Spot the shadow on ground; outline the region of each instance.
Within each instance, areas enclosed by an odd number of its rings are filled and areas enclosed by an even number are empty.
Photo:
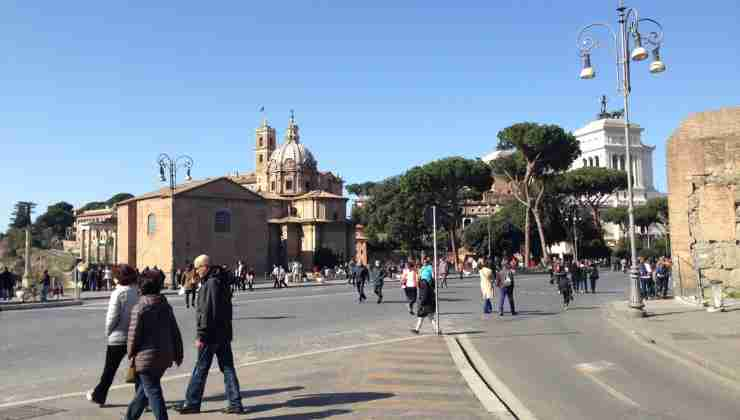
[[[284,408],[320,407],[361,403],[394,397],[396,394],[388,393],[366,392],[353,392],[349,393],[331,393],[299,395],[289,400],[282,403],[272,403],[252,405],[246,405],[246,410],[248,414],[259,413]],[[323,418],[335,415],[348,413],[352,410],[333,409],[314,413],[305,413],[290,415],[271,417],[263,417],[266,419],[302,419]]]
[[[233,321],[242,320],[270,320],[291,319],[295,319],[296,317],[297,316],[289,315],[279,315],[275,316],[265,316],[243,317],[234,318]]]

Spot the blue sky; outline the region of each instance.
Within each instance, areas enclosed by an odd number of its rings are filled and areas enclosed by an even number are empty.
[[[38,214],[49,204],[62,200],[78,205],[108,198],[118,192],[144,193],[159,187],[155,158],[161,152],[192,155],[195,178],[253,169],[254,129],[259,125],[261,104],[282,140],[290,108],[295,110],[304,143],[315,153],[321,169],[335,171],[349,183],[382,179],[417,164],[450,155],[479,156],[495,147],[497,131],[519,121],[553,122],[573,131],[595,116],[600,94],[609,95],[612,108],[619,108],[612,51],[602,48],[593,58],[599,78],[581,82],[575,36],[582,25],[597,21],[615,22],[616,1],[548,1],[520,0],[443,2],[417,1],[180,1],[70,2],[4,1],[0,7],[0,180],[0,228],[4,228],[15,200],[39,202]],[[738,104],[740,96],[737,18],[740,10],[737,0],[717,0],[689,7],[678,1],[642,1],[627,4],[639,8],[643,16],[659,19],[666,29],[663,57],[669,71],[657,77],[649,75],[646,62],[633,67],[633,120],[645,127],[644,142],[655,145],[656,187],[665,191],[665,141],[688,113]]]

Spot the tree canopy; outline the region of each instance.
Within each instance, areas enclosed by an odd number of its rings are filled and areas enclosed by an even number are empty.
[[[590,211],[594,223],[597,227],[601,227],[599,212],[611,195],[620,190],[626,189],[627,185],[627,175],[622,171],[600,167],[584,167],[572,171],[566,172],[556,177],[552,184],[554,188],[559,192],[570,196]]]
[[[116,194],[106,201],[95,201],[89,202],[84,205],[77,210],[81,211],[96,210],[103,209],[107,207],[109,208],[116,204],[120,202],[135,197],[129,193],[119,193]]]
[[[491,164],[493,171],[506,177],[512,186],[512,191],[517,200],[527,208],[525,220],[525,264],[528,265],[531,250],[529,222],[530,213],[535,219],[539,236],[542,255],[547,259],[545,232],[541,215],[542,203],[546,188],[545,179],[567,169],[570,165],[581,153],[578,142],[574,136],[557,125],[548,125],[528,122],[511,125],[498,133],[498,150],[515,150],[512,154],[495,159]]]
[[[36,205],[35,203],[23,201],[19,201],[14,204],[14,208],[11,217],[9,228],[13,228],[18,229],[24,228],[32,223],[31,215]]]
[[[51,233],[58,238],[64,238],[67,229],[73,225],[74,221],[73,206],[66,202],[62,201],[51,205],[47,209],[47,211],[36,219],[34,226],[37,230],[51,229]]]

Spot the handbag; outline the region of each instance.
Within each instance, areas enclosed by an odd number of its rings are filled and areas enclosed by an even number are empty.
[[[183,286],[181,286],[178,291],[178,295],[181,296],[185,295],[185,290]]]
[[[130,365],[127,370],[126,372],[125,381],[127,383],[135,383],[136,381],[136,372],[135,368],[134,361],[132,358]]]

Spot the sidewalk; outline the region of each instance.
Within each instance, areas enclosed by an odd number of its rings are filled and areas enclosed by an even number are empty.
[[[678,300],[658,300],[646,302],[647,318],[631,318],[628,313],[628,305],[623,301],[611,303],[608,307],[611,318],[618,326],[631,331],[645,341],[658,347],[679,358],[701,366],[725,378],[740,384],[740,324],[740,305],[731,303],[726,312],[709,313],[703,308],[685,303]]]
[[[225,416],[219,411],[226,406],[222,376],[215,366],[209,375],[201,415],[180,416],[174,409],[167,410],[171,419],[185,418],[201,420],[230,418],[249,419],[319,419],[331,417],[340,419],[373,418],[394,419],[411,418],[466,419],[491,418],[467,386],[450,355],[444,338],[427,335],[389,340],[383,343],[347,347],[248,363],[238,367],[238,372],[246,414],[242,416]],[[128,385],[115,385],[109,395],[106,407],[101,408],[84,400],[83,394],[71,384],[70,394],[57,399],[0,408],[0,418],[24,418],[23,413],[44,414],[44,419],[119,420],[132,396],[132,387]],[[189,378],[188,372],[192,367],[192,361],[186,361],[185,366],[167,371],[170,378],[163,383],[164,394],[169,408],[181,404]],[[118,374],[119,378],[124,373],[121,367]],[[151,414],[146,414],[141,418],[151,418]]]

